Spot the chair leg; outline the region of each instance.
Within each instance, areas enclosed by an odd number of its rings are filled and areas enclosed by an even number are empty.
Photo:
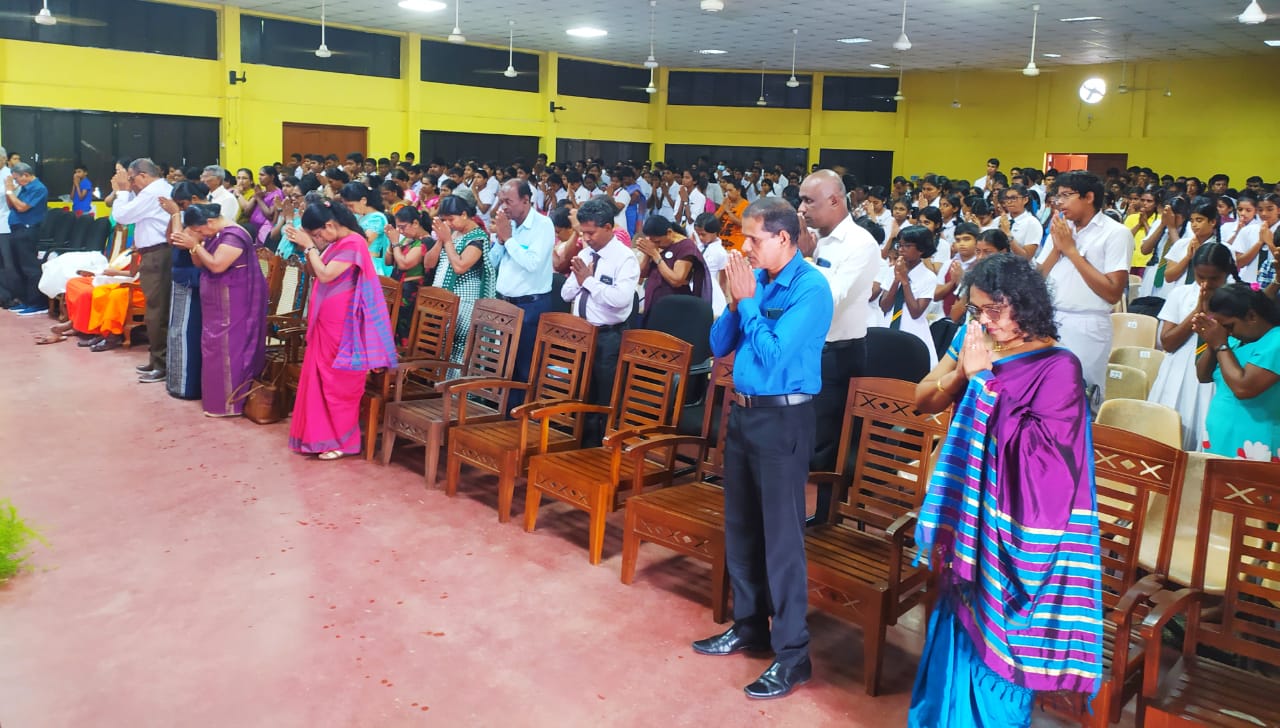
[[[534,485],[537,473],[535,467],[531,465],[526,486],[526,498],[524,518],[524,529],[528,532],[533,532],[536,527],[536,523],[541,497],[541,491]]]
[[[606,525],[606,517],[609,511],[607,501],[613,497],[601,489],[596,491],[595,497],[590,504],[589,556],[591,565],[599,565],[602,560],[603,544]]]
[[[384,466],[389,465],[392,458],[394,446],[397,438],[392,423],[392,416],[394,412],[394,404],[387,407],[387,413],[384,419],[382,440],[381,447],[381,461]]]
[[[622,583],[629,585],[633,582],[641,539],[636,527],[638,519],[637,509],[629,502],[625,511],[622,559],[620,578]]]
[[[369,397],[368,411],[366,423],[366,428],[364,453],[366,462],[372,462],[374,458],[374,450],[376,446],[378,433],[378,428],[381,418],[381,402],[379,397]]]
[[[500,524],[510,522],[517,477],[516,469],[512,463],[505,461],[499,473],[498,490],[498,516]]]
[[[437,489],[437,470],[440,450],[442,443],[444,423],[434,423],[428,427],[427,440],[425,444],[424,467],[424,478],[427,489]]]
[[[1112,721],[1112,709],[1113,685],[1104,683],[1091,704],[1092,714],[1088,714],[1087,709],[1081,717],[1082,726],[1086,728],[1106,728]]]
[[[882,654],[886,639],[886,627],[880,611],[875,614],[874,627],[867,629],[864,622],[864,685],[866,693],[873,698],[879,694],[879,682],[882,665]]]
[[[450,497],[456,496],[458,484],[460,477],[461,459],[453,452],[452,443],[447,457],[446,464],[446,473],[445,494]]]

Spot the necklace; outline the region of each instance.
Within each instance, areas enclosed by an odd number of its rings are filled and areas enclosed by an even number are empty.
[[[992,351],[996,352],[1002,352],[1018,348],[1027,343],[1026,340],[1020,340],[1012,344],[1001,344],[993,341]]]

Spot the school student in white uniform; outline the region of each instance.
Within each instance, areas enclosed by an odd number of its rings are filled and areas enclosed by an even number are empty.
[[[920,339],[929,351],[931,368],[938,362],[926,314],[937,286],[937,276],[923,264],[923,260],[935,255],[937,243],[933,232],[922,226],[909,226],[900,231],[893,243],[892,278],[882,292],[879,303],[887,327],[909,333]]]

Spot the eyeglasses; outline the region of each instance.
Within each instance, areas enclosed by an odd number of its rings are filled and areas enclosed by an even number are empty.
[[[998,320],[1004,311],[1008,308],[1008,304],[989,304],[981,307],[971,304],[966,307],[966,311],[970,319],[974,321],[979,321],[984,314],[992,321]]]
[[[1018,201],[1024,199],[1021,195],[1009,195],[1002,198],[1004,202],[1011,202]]]
[[[1080,197],[1079,193],[1074,191],[1064,191],[1066,192],[1061,192],[1051,198],[1051,201],[1055,204],[1062,204],[1068,201],[1074,197]]]

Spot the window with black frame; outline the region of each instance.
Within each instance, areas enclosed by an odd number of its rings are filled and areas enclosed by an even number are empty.
[[[825,76],[823,83],[823,111],[838,111],[897,112],[897,103],[893,98],[898,89],[898,79],[890,77],[863,77]]]
[[[755,107],[762,95],[761,73],[698,71],[671,71],[668,75],[668,104],[682,106]],[[768,108],[808,109],[811,105],[812,76],[803,74],[797,75],[798,86],[792,89],[786,85],[790,75],[765,73],[763,80],[763,97]]]
[[[425,40],[421,41],[421,81],[530,92],[539,92],[540,57],[536,54],[522,53],[513,53],[509,59],[508,50]],[[505,73],[509,61],[516,73],[515,77],[506,77]]]
[[[561,58],[558,63],[558,94],[643,103],[649,103],[651,96],[645,90],[649,83],[650,73],[648,69]]]
[[[36,24],[31,17],[42,4],[28,0],[0,0],[0,38],[74,46],[150,53],[213,60],[218,58],[217,35],[217,14],[214,10],[138,0],[49,0],[48,7],[57,23],[50,25]]]
[[[326,58],[316,57],[315,52],[320,43],[320,26],[248,15],[241,15],[241,56],[244,63],[387,78],[400,78],[401,39],[395,36],[328,27],[326,31],[326,44],[333,55]]]

